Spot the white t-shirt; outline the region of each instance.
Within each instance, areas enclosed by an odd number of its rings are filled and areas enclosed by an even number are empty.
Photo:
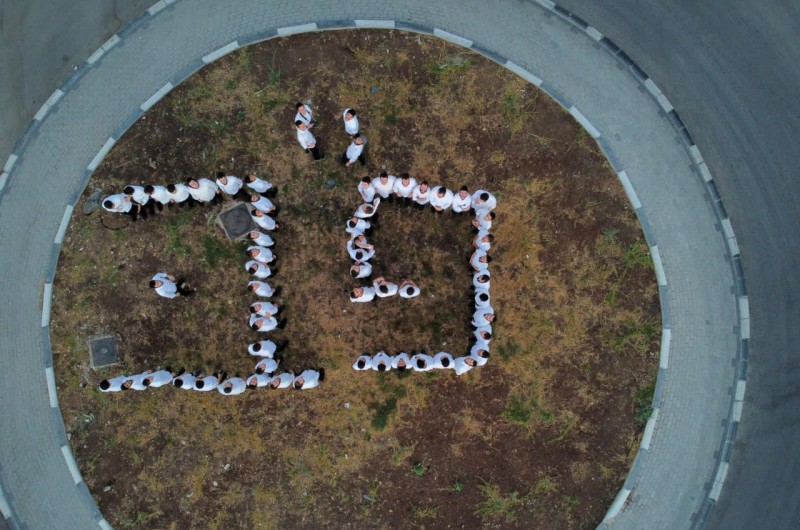
[[[411,198],[413,191],[417,184],[415,178],[409,178],[407,184],[404,184],[401,178],[397,178],[394,183],[392,190],[395,193],[400,197]]]
[[[353,365],[353,369],[358,371],[369,370],[373,369],[372,360],[370,356],[366,355],[360,355],[356,360]],[[359,367],[359,363],[363,361],[363,367]]]
[[[363,219],[359,219],[354,223],[352,223],[352,219],[347,222],[346,231],[353,237],[364,234],[367,229],[371,228],[371,224],[367,221]]]
[[[478,190],[472,194],[472,204],[475,209],[483,209],[492,210],[496,208],[496,199],[494,195],[484,190]],[[485,201],[481,200],[480,196],[484,193],[488,194],[489,198]]]
[[[278,380],[280,384],[276,387],[280,389],[282,388],[286,388],[291,386],[294,380],[294,376],[291,373],[285,372],[271,378],[270,385],[271,385],[273,381]]]
[[[357,279],[365,278],[370,276],[372,271],[372,265],[368,262],[358,262],[353,266],[354,268],[357,264],[360,268],[358,274],[354,277]],[[373,289],[368,287],[366,289]],[[371,299],[365,301],[369,301],[373,298],[369,298]],[[374,296],[374,289],[373,294]]]
[[[276,208],[273,203],[267,198],[261,195],[256,202],[251,202],[252,206],[257,209],[265,213],[269,213]]]
[[[358,190],[362,198],[365,203],[371,203],[374,199],[376,191],[372,184],[361,181],[358,185]]]
[[[313,113],[309,105],[304,105],[302,106],[306,113],[304,116],[298,109],[298,111],[295,116],[294,122],[296,123],[298,120],[304,123],[308,127],[313,120]]]
[[[248,345],[248,353],[253,356],[273,358],[275,353],[277,349],[277,345],[273,341],[269,340],[262,340],[262,341]],[[257,352],[254,348],[258,345],[259,349]]]
[[[352,109],[346,108],[343,112],[342,116],[344,124],[345,131],[351,136],[355,135],[359,130],[359,125],[358,116],[353,116],[349,121],[346,117],[346,114]]]
[[[164,186],[158,185],[154,185],[152,194],[149,196],[154,200],[162,204],[168,204],[172,196]]]
[[[420,294],[420,289],[417,285],[410,286],[412,285],[404,285],[399,290],[399,296],[407,299],[414,298]],[[412,289],[412,292],[409,294],[407,289]]]
[[[247,248],[248,255],[251,255],[252,260],[258,261],[262,263],[269,263],[274,260],[274,256],[271,250],[265,247],[257,246],[251,246]],[[254,257],[249,253],[254,250],[259,252]]]
[[[433,360],[433,364],[434,368],[441,369],[454,369],[454,362],[453,358],[451,354],[447,352],[439,352],[434,356]]]
[[[380,298],[384,298],[396,295],[398,292],[398,288],[397,284],[390,282],[385,282],[383,285],[387,288],[387,292],[382,292],[380,288],[380,284],[377,282],[373,282],[373,286],[375,290],[376,295]]]
[[[363,204],[358,207],[353,216],[363,219],[369,218],[373,216],[377,213],[377,209],[380,203],[380,198],[375,198],[372,202],[372,204]],[[372,207],[372,212],[367,213],[366,209],[367,205]]]
[[[405,369],[407,370],[411,369],[410,358],[407,353],[402,352],[392,357],[392,369],[400,369],[398,365],[400,361],[405,361]]]
[[[488,280],[484,283],[479,282],[479,278],[483,276],[490,278],[490,274],[489,270],[475,272],[473,276],[473,285],[476,290],[489,290],[490,285],[490,281]]]
[[[255,331],[262,332],[268,332],[273,330],[278,327],[278,320],[274,317],[266,317],[253,314],[249,320],[249,324],[251,328],[261,320],[261,325],[256,328]]]
[[[481,366],[485,365],[488,361],[488,357],[483,357],[478,354],[479,351],[482,350],[489,352],[489,345],[482,341],[478,342],[471,348],[470,355],[476,362],[477,366]]]
[[[278,366],[278,362],[272,358],[264,357],[255,365],[254,370],[257,374],[260,371],[267,375],[272,374],[277,370]]]
[[[472,205],[472,198],[468,192],[464,192],[465,197],[461,197],[461,191],[455,193],[453,199],[452,208],[454,212],[459,213],[466,212],[470,210]]]
[[[173,386],[181,388],[185,390],[189,390],[193,389],[196,380],[195,376],[189,373],[185,373],[173,379]]]
[[[108,380],[109,384],[109,388],[105,390],[101,388],[99,389],[103,392],[117,392],[122,390],[122,384],[131,378],[127,376],[118,376],[120,377],[113,378]]]
[[[258,310],[253,313],[260,316],[273,315],[277,314],[279,310],[278,306],[270,302],[262,301],[258,301],[251,305],[251,313],[254,306],[261,306]]]
[[[189,187],[185,184],[180,183],[174,184],[175,193],[169,193],[169,199],[176,203],[180,203],[186,201],[190,196]]]
[[[134,390],[140,390],[138,391],[146,390],[148,387],[144,385],[144,380],[153,372],[146,372],[130,377],[132,381],[130,388]]]
[[[480,261],[481,258],[487,255],[486,251],[476,249],[471,258],[470,263],[475,270],[480,271],[478,272],[488,270],[489,264]]]
[[[251,291],[258,296],[265,297],[270,297],[274,294],[274,290],[268,282],[251,281],[248,283],[248,287],[255,285],[257,290]]]
[[[196,379],[194,385],[194,390],[203,392],[207,392],[213,390],[218,386],[219,382],[218,378],[215,376],[209,375],[204,377]]]
[[[410,363],[412,368],[416,371],[421,372],[428,371],[433,369],[433,358],[426,354],[422,353],[418,353],[411,357]]]
[[[474,367],[469,365],[464,361],[470,357],[459,357],[454,359],[454,369],[457,375],[461,375],[467,372]]]
[[[311,147],[315,146],[316,142],[314,137],[312,133],[308,129],[304,130],[297,128],[297,137],[298,141],[303,149],[308,149]]]
[[[304,370],[300,375],[295,378],[295,381],[298,381],[301,377],[303,381],[301,388],[299,389],[304,390],[314,388],[319,385],[319,379],[320,373],[314,370]]]
[[[263,229],[269,231],[273,231],[276,227],[276,223],[274,219],[270,216],[265,214],[260,216],[254,215],[251,214],[251,217],[254,222]]]
[[[354,142],[351,142],[346,151],[346,157],[350,163],[355,163],[359,157],[362,153],[366,144],[366,138],[362,137],[363,143],[359,145]]]
[[[248,385],[255,382],[257,388],[264,387],[268,385],[272,378],[271,376],[264,374],[253,374],[248,377],[246,381]]]
[[[484,338],[481,333],[484,332],[492,333],[492,325],[487,325],[483,326],[476,327],[474,332],[474,336],[477,341],[481,341],[487,344],[490,342],[491,338],[487,339]]]
[[[443,210],[448,208],[452,205],[453,201],[453,192],[450,190],[441,186],[437,186],[433,188],[432,187],[429,197],[430,204],[435,208],[437,207]],[[438,193],[441,189],[445,189],[445,193],[443,197],[439,197]]]
[[[489,231],[491,228],[493,221],[487,218],[488,214],[490,213],[489,210],[483,209],[476,209],[475,216],[475,220],[477,224],[477,228],[480,230]]]
[[[238,377],[234,377],[226,380],[217,386],[217,389],[220,394],[227,395],[236,395],[244,393],[246,389],[246,383],[243,378]]]
[[[378,352],[372,359],[372,369],[376,371],[389,371],[392,367],[392,358],[384,352]],[[383,367],[383,370],[380,368]]]
[[[429,203],[430,193],[430,187],[427,187],[424,193],[421,189],[421,185],[418,185],[413,188],[412,198],[416,203],[421,205],[425,205]]]
[[[236,195],[243,185],[242,179],[232,175],[226,175],[225,177],[226,183],[224,183],[218,178],[216,179],[216,183],[219,188],[227,194],[231,196]]]
[[[490,307],[475,310],[473,315],[472,324],[474,327],[478,327],[492,324],[485,317],[486,314],[494,314],[494,310]]]
[[[356,298],[350,298],[350,301],[354,303],[361,302],[368,302],[372,301],[375,297],[375,290],[370,287],[363,287],[363,293],[360,297]]]
[[[485,230],[480,230],[476,236],[474,240],[474,244],[476,248],[488,252],[491,247],[491,242],[487,242],[481,241],[483,237],[489,236],[489,232]]]
[[[262,193],[266,192],[273,187],[268,181],[263,179],[255,178],[253,182],[248,182],[247,185],[249,188],[258,193]]]
[[[256,277],[262,279],[269,277],[271,275],[271,271],[269,267],[264,264],[254,260],[249,260],[245,265],[245,269],[250,273],[250,269],[253,265],[257,266],[255,272],[251,273]]]
[[[149,385],[150,387],[157,388],[171,383],[173,379],[171,372],[164,370],[159,370],[152,373],[147,376],[152,378],[151,382]]]
[[[132,203],[130,199],[123,194],[114,194],[116,195],[111,195],[105,198],[102,203],[103,208],[112,213],[128,213],[132,208]],[[114,205],[109,209],[106,205],[106,202],[110,202]]]
[[[178,296],[178,292],[176,284],[169,279],[166,274],[166,273],[160,272],[155,274],[152,278],[152,280],[157,281],[161,281],[162,285],[155,288],[156,293],[163,297],[172,299]]]
[[[380,196],[382,198],[387,198],[391,195],[394,185],[396,181],[396,177],[392,175],[387,175],[386,181],[384,183],[381,177],[377,177],[373,178],[372,182],[372,186]]]
[[[215,183],[208,179],[204,178],[201,178],[196,180],[198,187],[194,189],[192,186],[188,186],[190,195],[198,202],[209,202],[213,200],[218,192],[218,188]]]
[[[253,244],[265,247],[269,247],[274,245],[274,240],[269,235],[259,232],[255,232],[259,235],[254,239],[251,238],[251,241]]]
[[[151,197],[144,192],[144,186],[132,185],[130,187],[134,190],[131,197],[135,202],[141,205],[145,205]]]
[[[489,295],[488,290],[481,289],[476,292],[474,299],[476,309],[490,307],[491,303],[491,300]],[[482,300],[483,297],[486,300]]]

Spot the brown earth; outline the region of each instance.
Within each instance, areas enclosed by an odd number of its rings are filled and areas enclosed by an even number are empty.
[[[284,368],[326,367],[327,380],[310,392],[260,391],[229,398],[164,388],[106,396],[96,390],[101,378],[157,366],[249,373],[256,360],[246,354],[246,344],[259,338],[246,327],[248,303],[244,245],[229,243],[213,223],[221,207],[172,208],[135,223],[105,212],[76,213],[67,233],[56,278],[52,333],[59,397],[72,447],[87,483],[105,517],[118,528],[594,528],[621,485],[635,452],[655,380],[660,323],[657,289],[642,232],[616,178],[594,142],[561,108],[539,91],[485,59],[431,38],[399,32],[346,31],[274,39],[227,56],[178,87],[129,130],[99,167],[77,207],[95,190],[116,194],[126,183],[177,183],[190,176],[212,176],[219,167],[240,175],[252,169],[276,184],[281,229],[275,233],[279,272],[271,279],[288,325],[269,337],[286,342]],[[434,185],[491,189],[498,195],[491,296],[498,315],[490,364],[456,379],[454,373],[386,374],[353,372],[349,366],[360,352],[422,350],[462,353],[470,348],[470,218],[383,204],[371,242],[376,245],[375,272],[396,279],[414,277],[424,294],[410,302],[396,298],[369,304],[351,305],[344,221],[358,204],[357,178],[376,174],[382,163],[395,175],[405,171]],[[344,106],[357,108],[368,143],[367,168],[347,172],[335,162],[348,143],[340,121]],[[311,98],[319,124],[314,133],[330,156],[316,164],[297,146],[292,125],[293,102]],[[104,334],[116,335],[122,365],[97,372],[88,367],[86,340]],[[161,269],[187,278],[198,293],[189,299],[161,300],[145,285]],[[329,177],[338,182],[333,190],[322,186]]]

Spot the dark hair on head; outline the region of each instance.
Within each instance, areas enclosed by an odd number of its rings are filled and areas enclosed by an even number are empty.
[[[265,368],[260,364],[258,365],[257,365],[255,370],[256,374],[260,375],[264,373],[265,372]]]
[[[487,234],[485,237],[487,238],[489,242],[493,242],[494,241],[494,237],[493,234]]]
[[[441,360],[441,362],[442,366],[447,367],[450,365],[450,358],[446,356],[443,356]]]
[[[217,171],[216,173],[216,177],[219,178],[226,177],[225,172],[221,171]]]
[[[153,185],[146,185],[144,188],[144,192],[149,195],[150,194],[152,194],[155,190]]]
[[[173,381],[173,385],[178,388],[182,387],[184,383],[183,379],[179,378],[175,378]]]
[[[127,195],[132,195],[135,191],[133,187],[129,185],[124,188],[123,193]]]
[[[198,380],[196,380],[195,383],[196,388],[200,389],[204,388],[205,384],[204,380],[200,379]]]
[[[489,296],[488,293],[485,293],[483,292],[479,294],[479,299],[484,302],[485,302],[489,300]]]
[[[386,371],[386,367],[385,363],[379,363],[377,368],[379,372],[382,372]]]
[[[143,386],[148,387],[150,386],[152,381],[151,382],[149,377],[147,378],[145,378],[142,382]]]
[[[420,183],[420,187],[422,185],[426,185],[427,187],[428,183],[427,181],[423,181]]]
[[[356,364],[359,369],[363,369],[366,365],[366,361],[363,358],[359,358]]]
[[[374,211],[374,207],[371,205],[364,205],[364,212],[366,213],[370,213]]]
[[[447,190],[442,186],[438,189],[437,195],[440,196],[440,197],[445,195]]]
[[[299,126],[304,123],[300,120],[296,120],[295,123],[296,126]]]
[[[496,218],[496,214],[493,212],[489,212],[488,217],[489,215],[490,220],[494,220]]]
[[[251,325],[251,329],[255,331],[258,331],[258,326],[256,322],[253,322]]]
[[[114,207],[114,203],[110,200],[107,200],[103,202],[104,207],[108,209],[110,209]]]
[[[248,382],[247,384],[247,388],[252,389],[258,388],[257,387],[257,381],[256,383],[252,383]]]
[[[489,194],[485,192],[484,193],[480,193],[482,194],[478,197],[483,201],[488,201],[489,199]]]
[[[410,296],[411,295],[414,293],[414,288],[411,286],[407,286],[406,289],[406,294]]]
[[[294,381],[294,388],[297,389],[301,389],[303,384],[303,382],[299,381]]]
[[[99,385],[102,390],[108,390],[106,389],[110,388],[110,382],[106,379],[105,379],[99,383],[101,384]]]
[[[256,284],[250,284],[248,287],[249,290],[253,292],[257,291],[258,287]]]
[[[155,288],[156,286],[156,280],[150,280],[149,285],[151,288]]]
[[[386,171],[382,171],[380,174],[380,176],[381,178],[386,177],[388,177],[388,173]]]
[[[489,358],[491,354],[490,353],[488,350],[480,350],[478,354],[480,357],[485,358]],[[479,353],[482,352],[483,352],[483,354]]]
[[[478,281],[482,283],[484,283],[487,281],[489,281],[489,276],[485,274],[482,274],[482,275],[478,277]]]
[[[465,363],[466,364],[473,367],[476,365],[476,362],[474,358],[470,357],[466,357],[464,361]]]
[[[424,359],[418,358],[416,361],[416,366],[419,368],[423,368],[426,366],[426,362]]]
[[[258,311],[255,306],[258,304],[252,304],[250,307],[250,312],[252,313],[256,313]]]
[[[227,394],[228,394],[232,391],[232,387],[227,387],[227,386],[223,388],[223,392]]]
[[[354,228],[358,222],[351,219],[347,221],[347,224],[349,228]]]
[[[252,350],[256,352],[257,352],[261,351],[262,347],[260,342],[259,342],[252,345]]]
[[[462,186],[460,189],[460,191],[469,191],[467,186]]]
[[[351,266],[350,274],[352,278],[356,278],[358,275],[360,271],[355,269],[355,266],[353,266],[352,268]]]
[[[486,255],[485,257],[486,259],[486,263],[491,263],[492,259],[491,256]]]
[[[302,107],[304,107],[304,104],[299,102],[298,101],[295,105],[296,110],[298,110]]]
[[[358,115],[357,114],[356,110],[351,108],[349,109],[349,113],[353,115],[354,116]]]
[[[484,331],[483,333],[485,336],[485,338],[486,340],[491,339],[492,335],[492,333],[488,331]]]
[[[197,180],[193,177],[189,177],[188,179],[187,177],[186,184],[188,185],[192,183],[193,182],[197,182]]]
[[[389,292],[389,290],[387,286],[385,285],[381,285],[377,288],[379,289],[381,293],[385,294]]]
[[[357,295],[355,289],[353,289],[350,294],[350,297],[353,298],[357,298]],[[351,274],[353,274],[353,271],[351,271]]]
[[[175,193],[176,191],[176,187],[174,184],[170,184],[166,186],[167,191],[170,193]]]
[[[372,182],[369,176],[364,176],[361,180],[361,182],[368,183]]]
[[[256,264],[252,264],[248,270],[251,274],[253,274],[258,270],[258,266]]]
[[[410,177],[408,172],[404,172],[400,175],[401,179],[409,179]]]

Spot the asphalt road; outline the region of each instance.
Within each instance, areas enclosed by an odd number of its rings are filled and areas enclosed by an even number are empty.
[[[787,0],[717,0],[711,1],[649,0],[565,0],[560,3],[589,22],[621,46],[657,83],[680,113],[711,169],[736,233],[742,256],[750,302],[751,330],[746,400],[728,477],[717,505],[712,511],[707,527],[725,529],[787,529],[800,527],[800,355],[800,284],[795,280],[800,269],[800,174],[797,170],[800,145],[800,3]]]

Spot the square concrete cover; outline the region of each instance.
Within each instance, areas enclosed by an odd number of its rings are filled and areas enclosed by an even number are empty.
[[[107,336],[90,340],[89,343],[92,367],[97,368],[118,363],[119,359],[114,336]]]
[[[221,212],[218,217],[218,223],[222,228],[229,240],[233,241],[241,239],[247,235],[250,231],[257,227],[253,222],[251,217],[250,210],[246,204],[241,202],[238,202],[229,208]]]

